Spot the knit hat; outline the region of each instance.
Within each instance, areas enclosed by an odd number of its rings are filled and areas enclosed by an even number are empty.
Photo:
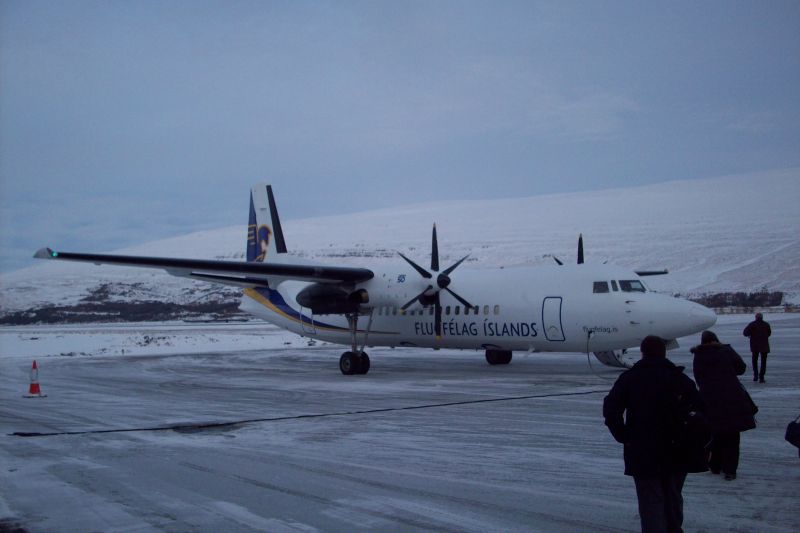
[[[649,356],[666,357],[666,346],[664,340],[657,336],[651,335],[644,338],[640,346],[640,349],[643,356]]]

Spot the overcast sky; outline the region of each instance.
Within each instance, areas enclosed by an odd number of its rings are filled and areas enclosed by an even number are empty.
[[[1,0],[0,15],[0,271],[27,266],[35,249],[45,245],[67,251],[104,251],[196,230],[246,223],[249,185],[264,180],[274,185],[282,218],[289,219],[427,201],[510,197],[605,188],[800,167],[800,1],[677,2],[393,1],[335,2],[157,1],[48,2]]]

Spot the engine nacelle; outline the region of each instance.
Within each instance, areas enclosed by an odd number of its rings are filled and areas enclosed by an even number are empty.
[[[304,288],[296,295],[296,300],[301,306],[311,309],[314,314],[340,314],[353,313],[359,311],[361,305],[369,303],[369,296],[367,290],[361,289],[349,292],[339,286],[322,283],[315,283]]]

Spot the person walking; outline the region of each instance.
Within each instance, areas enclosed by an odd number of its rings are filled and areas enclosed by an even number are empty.
[[[704,331],[701,335],[701,344],[690,350],[694,354],[693,371],[705,408],[705,412],[712,435],[710,450],[709,467],[713,473],[724,473],[726,481],[736,479],[739,458],[740,433],[756,427],[754,416],[757,408],[737,377],[745,373],[746,365],[739,354],[729,345],[720,343],[718,337],[712,331]]]
[[[682,532],[683,504],[682,489],[688,472],[707,471],[706,465],[692,465],[684,452],[676,447],[676,407],[679,402],[688,410],[700,410],[702,402],[694,382],[677,366],[666,358],[666,347],[662,338],[648,335],[641,343],[642,358],[630,369],[621,374],[604,400],[603,409],[605,423],[615,440],[624,445],[624,474],[634,477],[642,532]]]
[[[749,337],[750,347],[752,354],[752,366],[754,374],[753,381],[765,382],[765,374],[766,370],[767,356],[770,350],[769,341],[771,334],[771,327],[763,318],[762,313],[755,313],[755,320],[749,323],[742,332],[745,337]],[[761,365],[760,372],[758,361],[760,353],[761,359]]]

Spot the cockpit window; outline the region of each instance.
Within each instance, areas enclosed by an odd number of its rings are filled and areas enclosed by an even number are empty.
[[[620,280],[619,283],[620,287],[623,292],[646,292],[645,288],[641,281],[637,280]]]
[[[608,293],[609,291],[609,286],[607,281],[595,281],[593,284],[593,292],[596,293]]]

